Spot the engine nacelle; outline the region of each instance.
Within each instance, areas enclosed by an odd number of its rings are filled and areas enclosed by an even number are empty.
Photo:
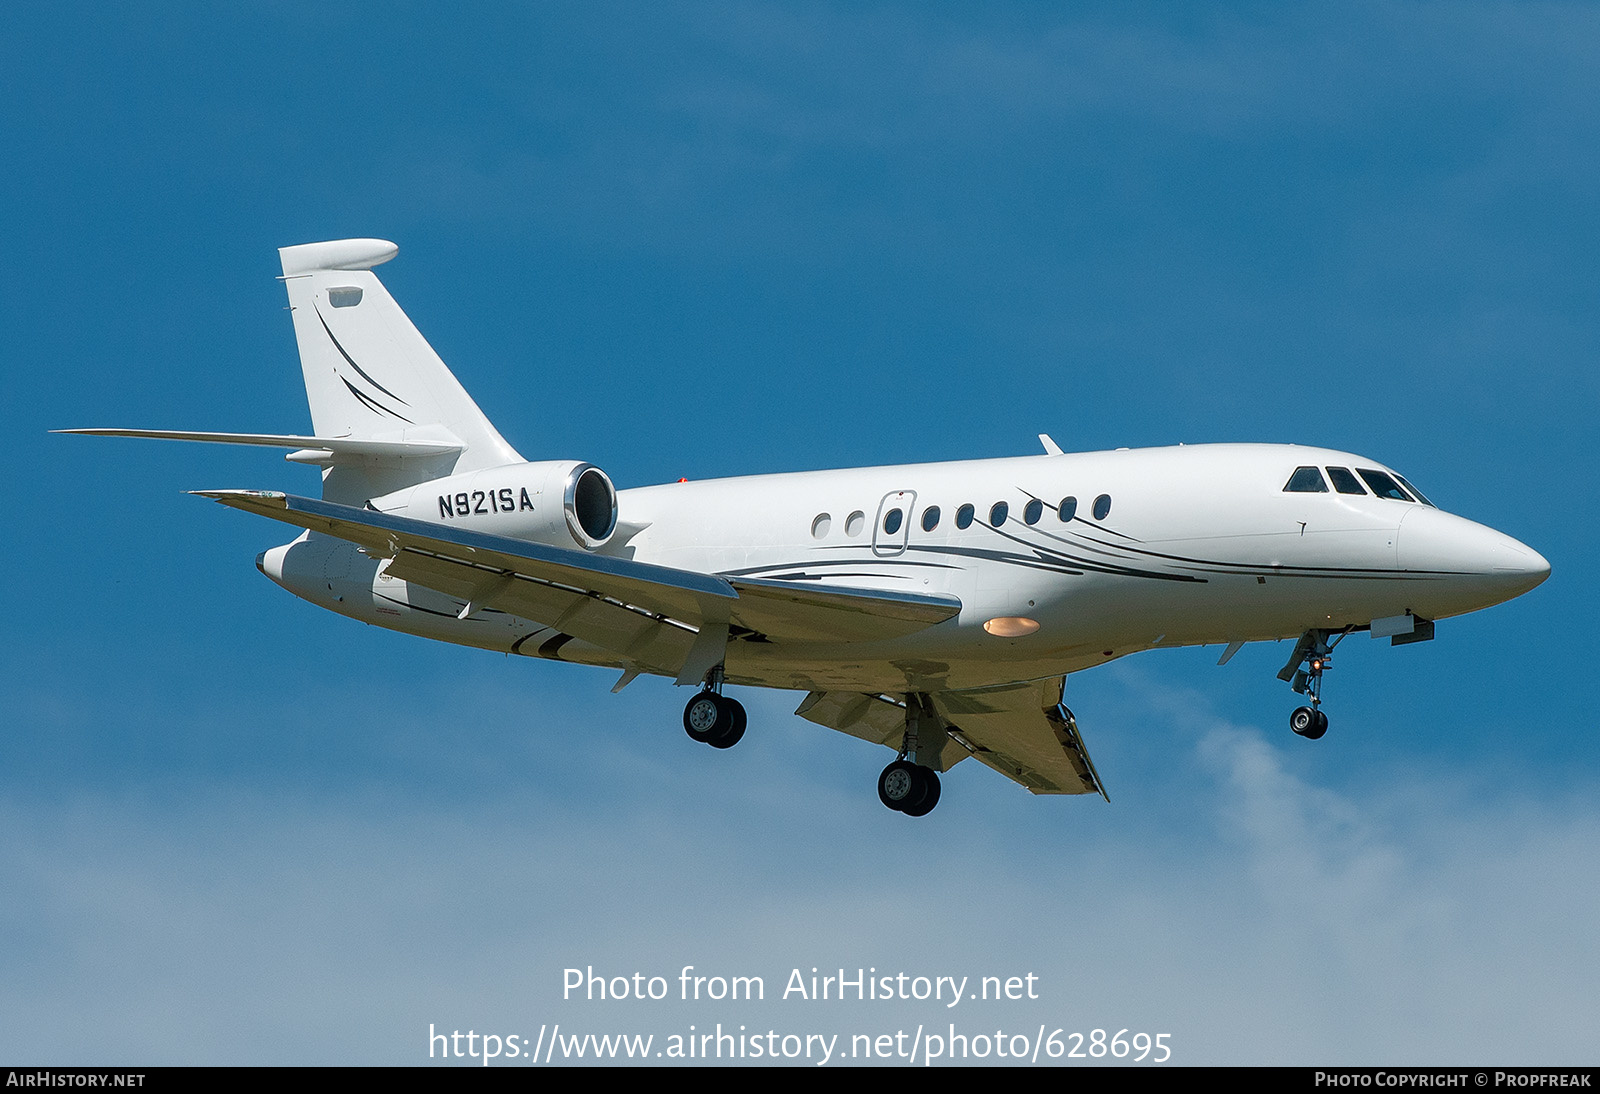
[[[371,500],[369,504],[380,512],[558,546],[598,550],[609,541],[617,525],[617,493],[607,474],[591,464],[574,461],[545,461],[501,466],[430,481]]]

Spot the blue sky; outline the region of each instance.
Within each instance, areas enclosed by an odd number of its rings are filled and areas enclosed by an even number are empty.
[[[1591,570],[1600,230],[1600,12],[1586,5],[1019,5],[1000,15],[958,5],[415,5],[53,6],[14,13],[0,46],[6,423],[19,448],[0,473],[9,506],[0,559],[11,578],[0,738],[0,1059],[59,1063],[422,1062],[428,1025],[531,1036],[546,1022],[574,1031],[680,1033],[690,1024],[874,1034],[926,1024],[1170,1032],[1176,1062],[1593,1062],[1600,829],[1586,636],[1600,600]],[[1029,454],[1043,430],[1072,450],[1203,441],[1292,441],[1362,452],[1398,468],[1446,508],[1513,534],[1551,559],[1553,578],[1521,601],[1440,625],[1436,642],[1400,649],[1352,638],[1326,685],[1333,730],[1315,745],[1289,735],[1281,647],[1157,652],[1068,679],[1068,693],[1113,801],[1034,799],[974,764],[950,773],[939,810],[916,825],[878,805],[872,783],[889,754],[791,717],[798,694],[746,694],[753,728],[738,749],[714,755],[681,733],[682,691],[647,679],[612,697],[609,674],[434,645],[323,614],[269,584],[250,565],[283,531],[183,494],[212,486],[315,490],[311,472],[262,451],[48,436],[73,425],[295,432],[309,428],[275,248],[361,234],[402,245],[382,278],[511,442],[528,457],[590,459],[624,487],[712,475]],[[772,1000],[791,968],[1040,976],[1041,998],[961,1013],[915,1004],[829,1006]],[[564,967],[674,976],[682,965],[767,979],[769,1001],[747,1007],[562,1001]]]

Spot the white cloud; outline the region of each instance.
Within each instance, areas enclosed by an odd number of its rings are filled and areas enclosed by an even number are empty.
[[[983,771],[952,772],[940,811],[917,826],[876,806],[865,775],[841,789],[827,761],[877,754],[768,711],[757,750],[686,758],[653,742],[630,763],[559,788],[531,769],[522,795],[497,788],[478,802],[432,800],[421,786],[318,791],[198,786],[189,800],[94,793],[66,803],[16,797],[4,807],[7,938],[0,992],[15,1055],[52,1062],[418,1061],[426,1022],[506,1030],[557,1020],[571,1028],[668,1030],[718,1021],[851,1033],[926,1023],[1170,1031],[1179,1062],[1572,1062],[1595,1017],[1597,817],[1588,796],[1541,802],[1465,792],[1482,769],[1371,779],[1354,792],[1318,785],[1314,762],[1299,774],[1259,731],[1221,723],[1192,701],[1129,678],[1139,721],[1177,724],[1195,759],[1179,804],[1192,823],[1170,832],[1089,802],[1020,798]],[[927,1004],[803,1006],[772,1001],[790,967],[1038,976],[1040,1001],[945,1011]],[[757,1007],[561,1003],[560,969],[591,964],[604,973],[701,971],[764,975],[770,1001]]]

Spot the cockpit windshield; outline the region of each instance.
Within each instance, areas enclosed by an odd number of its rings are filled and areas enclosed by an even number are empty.
[[[1428,498],[1415,488],[1413,484],[1403,476],[1396,473],[1395,476],[1400,482],[1419,502],[1430,507],[1437,508]]]
[[[1376,496],[1402,501],[1410,501],[1414,500],[1396,481],[1393,477],[1386,472],[1374,469],[1357,468],[1357,472]]]
[[[1341,494],[1366,495],[1369,489],[1377,497],[1406,502],[1419,502],[1430,507],[1438,508],[1399,474],[1371,468],[1357,468],[1355,472],[1345,467],[1332,466],[1326,467],[1327,479],[1323,474],[1324,469],[1312,466],[1302,466],[1295,469],[1283,489],[1287,493],[1328,493],[1328,480],[1332,481],[1335,490]]]

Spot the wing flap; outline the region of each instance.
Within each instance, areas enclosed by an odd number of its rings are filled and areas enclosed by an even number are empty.
[[[1061,703],[1063,677],[978,691],[936,693],[932,697],[936,711],[950,723],[950,736],[966,744],[975,758],[1036,794],[1076,794],[1099,793],[1109,801],[1071,713]]]
[[[905,727],[905,711],[902,705],[883,696],[849,692],[809,692],[794,713],[813,722],[870,742],[897,748]]]
[[[962,605],[957,597],[823,586],[777,580],[730,577],[728,581],[740,596],[733,613],[733,621],[753,631],[798,640],[839,641],[868,641],[910,634],[958,615]]]

